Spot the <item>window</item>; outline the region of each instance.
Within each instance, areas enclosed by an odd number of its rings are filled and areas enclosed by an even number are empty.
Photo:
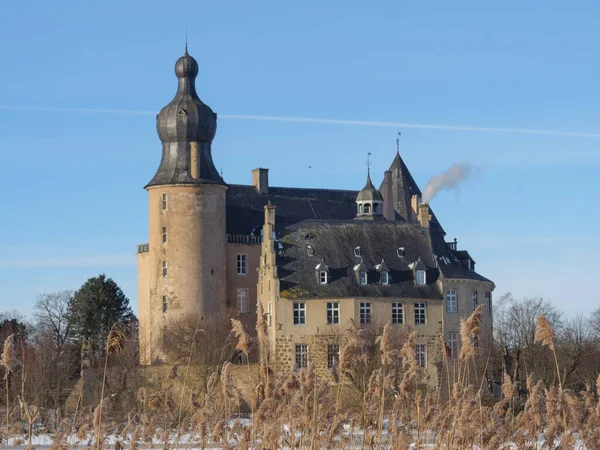
[[[294,325],[302,325],[306,323],[306,306],[304,302],[294,302],[293,305],[293,309]]]
[[[247,254],[237,254],[236,273],[239,276],[243,276],[247,275]]]
[[[367,272],[361,271],[360,274],[360,279],[359,281],[361,285],[366,285],[367,283]]]
[[[354,254],[356,257],[360,257],[361,255],[361,250],[360,246],[357,246],[354,250]]]
[[[271,326],[272,322],[272,303],[269,303],[268,306],[268,326]]]
[[[404,320],[403,319],[403,303],[392,303],[392,323],[397,324],[403,324]]]
[[[163,296],[162,299],[162,309],[163,313],[166,313],[168,310],[168,298],[167,296]]]
[[[425,368],[426,368],[426,344],[416,344],[416,360],[420,367]]]
[[[162,227],[162,243],[166,243],[167,241],[167,227]]]
[[[448,356],[449,359],[454,359],[457,357],[458,353],[458,336],[457,332],[449,332],[448,335],[447,343],[449,355]]]
[[[307,252],[308,256],[313,256],[314,254],[314,249],[311,244],[307,245]]]
[[[473,339],[473,344],[475,349],[478,350],[480,346],[479,336],[474,336]]]
[[[333,369],[333,368],[338,366],[339,360],[339,345],[333,344],[329,344],[327,347],[327,368],[329,369]]]
[[[302,369],[307,367],[308,363],[308,344],[295,344],[295,366],[296,370]]]
[[[249,290],[247,289],[237,289],[237,309],[238,313],[243,314],[247,314],[249,311]]]
[[[337,302],[328,302],[327,305],[327,324],[330,325],[335,324],[339,324],[339,303]]]
[[[456,313],[457,311],[457,299],[456,290],[448,290],[446,294],[446,308],[448,313]]]
[[[415,312],[414,310],[415,315],[414,319],[415,325],[425,325],[426,323],[426,303],[422,302],[418,302],[416,303],[415,304]]]
[[[474,312],[478,305],[478,295],[477,291],[473,291],[472,294],[472,298],[473,310]]]
[[[371,205],[367,203],[368,204],[364,204],[364,212],[365,214],[369,214],[371,209]]]
[[[487,316],[491,315],[491,294],[490,292],[486,292],[485,295],[485,312]]]
[[[163,261],[162,262],[162,273],[163,277],[167,277],[167,271],[168,273],[167,266],[167,261],[165,260]]]
[[[235,363],[238,364],[247,364],[248,362],[248,358],[247,354],[243,352],[239,352],[236,356],[234,360]]]
[[[426,277],[425,270],[417,270],[416,273],[416,284],[419,285],[425,285],[426,283]]]
[[[381,271],[381,284],[384,285],[388,285],[389,283],[389,278],[388,273],[387,271],[383,271],[382,273]]]
[[[404,247],[401,247],[397,248],[397,253],[398,257],[404,257],[405,255],[405,251]]]
[[[167,195],[168,194],[164,193],[162,195],[162,209],[165,210],[167,209]]]
[[[321,271],[319,275],[319,280],[320,284],[327,284],[328,279],[328,275],[327,271]]]
[[[361,324],[365,324],[370,323],[371,315],[371,303],[369,302],[361,302],[359,306],[360,306],[359,311],[360,322]]]

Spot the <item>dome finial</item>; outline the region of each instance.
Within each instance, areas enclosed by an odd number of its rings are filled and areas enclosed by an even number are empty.
[[[187,26],[186,24],[185,33],[185,55],[188,55],[188,41],[187,30]]]

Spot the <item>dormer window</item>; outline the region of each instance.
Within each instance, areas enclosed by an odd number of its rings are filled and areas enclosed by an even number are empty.
[[[424,270],[416,270],[415,275],[416,284],[419,285],[425,285],[426,283],[426,271]]]
[[[404,247],[401,247],[397,248],[397,253],[398,257],[404,257],[405,255],[405,251]]]
[[[363,271],[361,271],[359,281],[361,285],[367,285],[367,272]]]
[[[307,252],[308,256],[313,256],[314,254],[314,249],[311,244],[307,245]]]
[[[389,283],[389,278],[388,273],[387,271],[383,271],[382,273],[381,271],[381,284],[384,285],[388,285]]]
[[[361,255],[361,250],[360,246],[356,246],[358,247],[355,247],[354,252],[355,257],[360,257]]]
[[[326,271],[320,271],[319,276],[319,283],[322,284],[327,284],[328,280],[328,272]]]

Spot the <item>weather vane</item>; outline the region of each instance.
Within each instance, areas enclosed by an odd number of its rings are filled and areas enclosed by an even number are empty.
[[[367,164],[368,172],[370,172],[370,168],[371,164],[370,160],[371,152],[368,152],[367,161],[366,166]]]
[[[187,30],[187,26],[186,24],[185,31],[185,54],[188,54],[188,39]]]
[[[397,145],[397,150],[399,153],[399,145],[401,133],[398,129],[397,132],[397,137],[396,141]]]

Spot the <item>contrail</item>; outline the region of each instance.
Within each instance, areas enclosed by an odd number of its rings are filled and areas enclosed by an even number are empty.
[[[446,131],[465,131],[512,134],[541,135],[600,139],[600,133],[580,132],[523,128],[487,127],[456,125],[430,124],[353,120],[297,117],[230,114],[218,114],[220,119],[233,120],[275,121],[280,122],[325,124],[340,125],[349,125],[373,127],[428,129]],[[0,110],[11,111],[26,111],[49,112],[104,114],[116,114],[150,116],[156,115],[155,111],[137,110],[55,107],[33,106],[0,105]]]

